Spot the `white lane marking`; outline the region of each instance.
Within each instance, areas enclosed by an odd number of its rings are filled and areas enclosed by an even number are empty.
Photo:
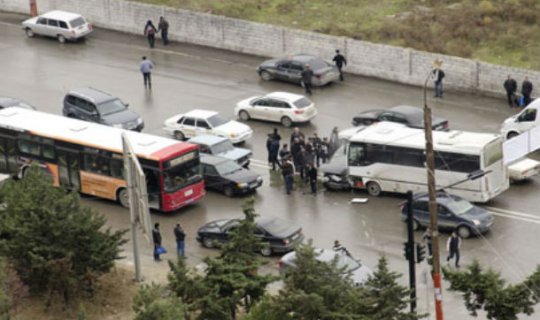
[[[537,220],[524,218],[516,216],[512,216],[497,212],[491,211],[492,214],[498,216],[505,218],[507,218],[517,220],[534,223],[539,224],[540,224],[540,219]]]
[[[512,215],[528,218],[536,219],[540,219],[540,216],[529,214],[503,209],[493,207],[485,206],[484,207],[484,208],[490,211],[495,211],[503,214]]]

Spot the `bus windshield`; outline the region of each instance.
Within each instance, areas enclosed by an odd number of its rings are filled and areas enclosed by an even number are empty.
[[[192,152],[168,161],[164,163],[164,167],[166,168],[163,173],[164,177],[164,191],[168,193],[176,191],[201,179],[199,171],[199,159],[196,155],[196,152]]]

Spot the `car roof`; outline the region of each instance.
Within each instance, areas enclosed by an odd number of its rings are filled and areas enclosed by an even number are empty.
[[[228,140],[227,138],[214,135],[199,135],[193,137],[188,140],[188,142],[193,143],[200,144],[213,145],[217,144],[226,140]]]
[[[201,153],[200,155],[200,159],[201,163],[209,165],[217,165],[226,162],[232,162],[234,161],[227,158],[211,155]]]
[[[79,17],[83,17],[79,14],[60,10],[53,10],[55,11],[50,11],[46,13],[41,15],[41,17],[43,17],[53,19],[68,20],[70,21]]]
[[[405,105],[399,105],[389,109],[389,110],[403,114],[409,121],[415,123],[419,124],[423,124],[423,111],[421,108]]]
[[[304,96],[302,95],[292,93],[284,92],[274,92],[267,94],[265,97],[278,99],[287,101],[288,102],[294,102],[302,98],[304,98]]]
[[[202,118],[206,119],[219,113],[215,111],[214,111],[198,109],[194,109],[185,113],[183,116],[186,116],[198,118]]]
[[[80,97],[97,104],[115,99],[117,99],[117,97],[98,89],[91,87],[82,87],[84,88],[79,88],[69,91],[68,94]]]
[[[437,203],[446,204],[450,202],[459,201],[457,200],[462,200],[467,201],[462,198],[458,196],[450,194],[446,192],[442,191],[438,191],[437,193],[436,191],[436,201]],[[429,201],[429,195],[426,193],[419,193],[414,196],[414,201],[419,201],[417,200],[425,201]]]

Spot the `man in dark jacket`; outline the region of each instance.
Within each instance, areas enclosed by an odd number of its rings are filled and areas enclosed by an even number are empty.
[[[317,193],[317,176],[318,174],[317,169],[312,162],[309,162],[307,166],[307,174],[311,190],[311,194],[316,195]]]
[[[279,156],[281,161],[283,161],[291,156],[291,153],[289,149],[288,148],[288,144],[284,144],[280,151],[279,152]]]
[[[451,236],[448,238],[447,243],[447,252],[448,250],[449,254],[447,257],[447,263],[449,263],[449,261],[455,257],[455,265],[458,269],[460,266],[459,264],[460,256],[461,238],[458,236],[456,232],[452,232]]]
[[[524,82],[523,80],[521,92],[522,93],[524,102],[523,107],[526,107],[531,101],[531,96],[533,89],[533,84],[529,81],[528,77],[525,77]]]
[[[185,233],[183,229],[180,224],[179,225],[178,223],[174,229],[174,233],[177,245],[177,252],[178,256],[185,257]]]
[[[287,196],[291,193],[293,187],[294,167],[291,161],[289,156],[283,160],[281,167],[281,169],[284,181]]]
[[[267,140],[266,145],[268,153],[268,161],[270,165],[271,163],[272,169],[272,170],[276,170],[276,164],[279,168],[278,158],[279,148],[279,141],[277,137],[273,134],[269,134]]]
[[[437,60],[435,65],[436,65],[432,72],[432,75],[434,79],[435,91],[435,97],[442,98],[443,94],[443,86],[442,82],[445,75],[444,71],[440,68],[441,63],[442,65],[442,60]]]
[[[304,69],[301,73],[302,81],[305,91],[306,94],[311,95],[312,93],[311,89],[312,85],[312,78],[314,74],[312,70],[309,65],[310,64],[306,64]]]
[[[512,75],[508,75],[508,77],[505,81],[503,85],[507,95],[507,99],[508,101],[509,107],[514,107],[515,101],[515,94],[517,90],[517,82],[510,76]]]
[[[162,237],[160,233],[159,227],[160,225],[159,223],[155,223],[154,228],[152,231],[152,236],[154,247],[154,260],[157,261],[161,261],[160,256],[160,252],[159,254],[158,248],[160,248],[162,244]]]
[[[169,42],[168,38],[168,34],[169,24],[167,20],[166,20],[162,15],[159,20],[158,29],[158,33],[160,30],[162,41],[164,46],[167,46]]]
[[[340,77],[340,81],[344,81],[343,73],[342,71],[342,67],[347,64],[347,62],[345,58],[340,52],[339,50],[336,50],[336,54],[333,59],[339,71]]]

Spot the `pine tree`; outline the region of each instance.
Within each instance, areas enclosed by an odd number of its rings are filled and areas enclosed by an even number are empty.
[[[184,307],[177,297],[169,295],[166,289],[160,285],[153,283],[149,285],[143,285],[138,291],[133,301],[133,309],[136,314],[135,320],[176,320],[184,318]]]

